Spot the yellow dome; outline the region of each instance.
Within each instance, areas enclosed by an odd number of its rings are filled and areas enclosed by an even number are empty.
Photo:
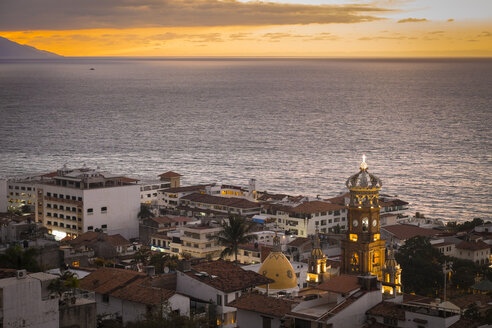
[[[293,268],[290,262],[287,258],[282,252],[276,251],[272,251],[262,264],[259,270],[259,274],[261,274],[275,281],[274,283],[269,284],[269,288],[277,290],[284,289],[289,289],[297,287],[297,279]],[[266,288],[266,286],[259,286],[263,288]]]

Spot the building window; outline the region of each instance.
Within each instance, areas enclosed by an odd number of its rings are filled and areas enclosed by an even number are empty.
[[[93,226],[88,226],[87,230],[90,231],[94,230],[93,229]]]
[[[72,229],[76,230],[75,229],[77,228],[76,225],[72,225]]]
[[[66,194],[65,199],[70,200],[71,197],[68,195],[67,196]]]
[[[74,207],[71,208],[72,212],[76,212],[78,210]]]
[[[64,210],[64,206],[62,205],[60,205],[59,208],[60,210]]]
[[[65,195],[61,194],[60,193],[59,198],[63,199],[65,197],[63,196]]]
[[[93,214],[93,208],[88,208],[87,211],[88,214]]]
[[[58,226],[58,222],[54,221],[56,222],[53,222],[54,227],[55,226]]]
[[[57,218],[58,216],[58,214],[57,213],[53,213],[53,217]]]
[[[60,227],[64,227],[64,223],[60,223],[59,225]]]
[[[51,225],[53,223],[51,221],[47,221],[47,225]]]
[[[70,198],[74,201],[78,200],[77,199],[77,197],[75,196],[73,196]]]
[[[77,201],[78,199],[78,201],[82,201],[82,197],[78,197]]]
[[[102,229],[107,229],[107,224],[104,224],[102,225],[101,226]]]
[[[51,217],[51,212],[47,212],[47,216],[50,217]]]
[[[65,215],[61,214],[58,216],[63,219],[65,217],[63,216]]]
[[[101,207],[101,213],[106,213],[107,211],[107,207]]]
[[[102,301],[105,303],[109,303],[109,295],[107,294],[103,294],[102,297]]]
[[[222,305],[222,296],[219,294],[217,294],[217,305]]]

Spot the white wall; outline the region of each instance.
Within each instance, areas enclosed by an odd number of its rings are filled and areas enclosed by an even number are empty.
[[[427,321],[426,327],[439,328],[446,328],[453,324],[460,319],[460,315],[456,315],[451,317],[443,318],[440,317],[405,311],[405,315],[406,323],[405,327],[412,328],[418,328],[421,324],[414,322],[416,318]]]
[[[189,297],[180,294],[176,294],[172,296],[171,296],[168,301],[170,306],[173,311],[175,310],[179,310],[180,314],[184,316],[189,316],[190,314],[190,301]]]
[[[258,328],[263,326],[263,318],[261,314],[256,312],[253,312],[245,310],[238,309],[237,314],[237,323],[238,327],[245,328]],[[272,328],[279,328],[281,323],[279,319],[272,316],[264,316],[272,318],[271,325]]]
[[[9,327],[58,328],[59,324],[58,298],[42,300],[41,283],[39,280],[27,276],[25,279],[9,278],[0,280],[0,289],[3,289],[3,327]]]
[[[123,186],[108,188],[88,189],[83,191],[83,209],[84,225],[83,230],[85,233],[90,225],[94,229],[101,228],[105,223],[107,226],[107,234],[120,234],[128,239],[138,237],[138,220],[137,216],[140,209],[140,190],[138,185],[130,185],[128,186]],[[104,213],[101,212],[101,207],[106,207],[108,212]],[[93,208],[93,214],[88,214],[87,209]]]
[[[185,273],[178,271],[177,274],[177,286],[176,288],[177,292],[202,300],[206,302],[212,301],[213,303],[217,303],[217,294],[221,295],[222,299],[222,305],[217,307],[217,312],[220,313],[232,312],[236,311],[236,308],[232,307],[225,306],[224,301],[224,297],[225,293],[186,275]],[[235,293],[228,293],[228,302],[234,301],[235,297]],[[241,294],[239,291],[239,296]]]
[[[334,327],[341,328],[345,328],[360,327],[365,322],[366,318],[365,312],[382,301],[382,294],[380,290],[375,290],[377,291],[367,292],[356,301],[349,306],[338,313],[327,321],[328,324],[332,323]]]

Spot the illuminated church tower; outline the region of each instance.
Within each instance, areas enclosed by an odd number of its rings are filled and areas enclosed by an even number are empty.
[[[320,241],[318,233],[318,229],[316,229],[314,240],[314,244],[310,255],[308,259],[308,265],[307,282],[311,285],[317,285],[323,282],[325,274],[327,276],[327,268],[326,264],[327,260],[325,255],[323,253],[320,245]]]
[[[401,288],[401,270],[400,266],[396,261],[394,255],[394,251],[391,249],[388,250],[388,255],[386,259],[384,267],[382,271],[383,275],[383,279],[382,286],[383,293],[387,294],[390,296],[394,297],[402,293]]]
[[[368,274],[376,275],[381,282],[382,278],[382,272],[385,254],[385,241],[380,239],[379,226],[380,213],[379,198],[379,191],[382,185],[381,180],[368,172],[368,168],[363,155],[363,160],[360,166],[360,171],[347,180],[346,185],[350,192],[350,201],[348,205],[348,227],[346,239],[342,241],[342,265],[341,269],[342,273],[363,275]]]

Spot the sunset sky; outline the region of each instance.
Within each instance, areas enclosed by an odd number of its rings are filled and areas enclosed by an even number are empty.
[[[379,0],[369,1],[278,0],[272,1],[198,0],[0,0],[0,35],[13,41],[67,56],[292,56],[315,57],[410,57],[435,56],[446,57],[477,56],[492,56],[492,0]]]

